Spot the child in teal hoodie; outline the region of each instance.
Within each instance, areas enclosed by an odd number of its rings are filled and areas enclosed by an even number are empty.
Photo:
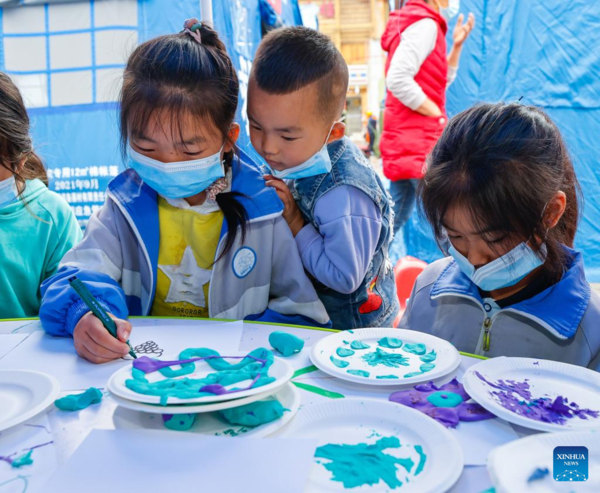
[[[29,119],[19,91],[8,76],[0,72],[0,319],[37,316],[41,302],[40,284],[55,273],[64,254],[81,239],[82,233],[75,216],[67,203],[57,194],[48,190],[46,172],[38,156],[33,152],[29,129]]]

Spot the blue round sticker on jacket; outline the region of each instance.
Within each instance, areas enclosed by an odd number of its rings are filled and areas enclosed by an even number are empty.
[[[232,269],[235,275],[240,279],[245,277],[254,269],[257,260],[257,256],[254,250],[248,247],[241,247],[235,254],[232,263]]]

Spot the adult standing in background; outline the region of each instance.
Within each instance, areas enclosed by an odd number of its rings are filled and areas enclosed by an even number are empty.
[[[475,20],[473,14],[469,14],[467,22],[463,24],[464,16],[460,15],[453,33],[453,46],[448,56],[446,41],[447,21],[458,13],[460,0],[409,0],[401,9],[392,12],[381,41],[382,47],[388,54],[385,68],[386,72],[387,95],[380,146],[385,176],[391,180],[390,193],[395,205],[394,233],[396,234],[409,218],[415,204],[415,191],[424,173],[425,158],[432,149],[442,132],[447,120],[445,109],[445,91],[456,75],[463,44],[473,28]]]

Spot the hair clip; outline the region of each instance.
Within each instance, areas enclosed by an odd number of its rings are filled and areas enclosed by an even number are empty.
[[[195,39],[198,43],[202,44],[202,37],[201,39],[200,29],[202,26],[201,22],[196,18],[185,19],[183,32],[187,33]]]

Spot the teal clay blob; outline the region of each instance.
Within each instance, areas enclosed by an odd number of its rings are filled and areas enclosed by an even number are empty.
[[[407,343],[403,345],[403,350],[409,353],[415,354],[416,355],[421,356],[425,354],[427,350],[425,344],[419,343]]]
[[[86,408],[93,404],[96,404],[101,402],[103,395],[99,389],[92,387],[80,394],[71,394],[56,400],[55,404],[58,409],[65,411],[78,411]]]
[[[420,366],[420,370],[421,371],[417,372],[408,373],[404,375],[404,378],[410,378],[416,376],[418,376],[430,371],[435,368],[435,364],[431,363],[424,363]]]
[[[223,359],[217,358],[204,361],[217,371],[199,379],[187,378],[176,378],[193,373],[197,362],[183,363],[180,369],[175,369],[168,367],[158,370],[167,379],[155,382],[150,382],[143,371],[135,368],[132,369],[132,378],[125,381],[126,387],[135,392],[146,395],[159,396],[161,405],[166,405],[169,397],[187,399],[216,395],[214,392],[200,391],[202,388],[216,384],[226,386],[249,380],[253,382],[251,388],[267,385],[276,380],[267,374],[274,361],[273,353],[265,348],[257,348],[251,352],[238,363],[232,364]],[[198,357],[219,356],[219,352],[206,348],[189,348],[182,351],[179,355],[179,359],[183,360]],[[245,390],[235,388],[231,390]]]
[[[280,419],[286,410],[278,400],[266,400],[252,403],[235,408],[227,409],[220,412],[221,416],[230,424],[254,427]]]
[[[341,357],[349,357],[355,354],[355,351],[353,350],[341,347],[339,347],[336,351],[337,355]]]
[[[397,338],[385,337],[378,341],[379,346],[389,349],[400,348],[404,342]]]
[[[437,356],[434,350],[432,350],[432,351],[420,357],[421,362],[430,363],[436,360]]]
[[[375,352],[369,353],[362,356],[363,360],[367,362],[370,366],[374,366],[383,365],[387,367],[394,368],[398,368],[401,366],[409,366],[410,364],[408,358],[400,354],[396,353],[389,353],[385,351],[378,347]]]
[[[357,340],[354,340],[350,345],[352,349],[359,350],[369,349],[370,347],[370,345],[366,344],[361,341]]]
[[[431,394],[426,398],[433,406],[441,408],[453,408],[458,406],[463,402],[463,398],[458,394],[453,392],[443,391],[439,391]]]
[[[11,466],[14,468],[19,468],[26,465],[30,465],[33,464],[33,459],[31,459],[31,456],[33,452],[33,450],[29,450],[27,453],[13,460]]]
[[[349,362],[335,358],[334,356],[330,356],[330,359],[333,364],[339,368],[344,368],[348,366],[349,366]]]
[[[195,422],[197,414],[163,414],[162,416],[165,427],[171,430],[180,431],[186,431],[190,429]]]
[[[340,444],[328,444],[317,448],[315,458],[328,459],[329,463],[317,461],[334,475],[331,480],[341,482],[345,488],[353,488],[366,485],[372,486],[382,481],[386,483],[388,487],[393,489],[401,486],[402,482],[397,478],[396,471],[397,464],[401,466],[409,473],[415,464],[411,458],[400,458],[384,453],[384,449],[400,448],[401,444],[397,437],[383,437],[372,445],[362,443],[354,445]]]
[[[381,375],[376,377],[378,379],[398,379],[399,377],[395,375]]]
[[[274,331],[269,336],[269,342],[274,349],[275,349],[285,357],[288,357],[294,354],[301,352],[304,346],[304,340],[292,334],[280,331]]]
[[[415,445],[414,448],[417,453],[418,453],[419,457],[420,458],[419,463],[414,473],[415,476],[419,475],[422,472],[426,462],[427,457],[423,451],[423,447],[419,445]]]
[[[342,341],[342,342],[347,345],[350,344],[349,341],[345,340]]]
[[[347,370],[347,373],[358,376],[367,378],[370,376],[370,372],[362,370],[358,370],[350,369],[351,370]]]

